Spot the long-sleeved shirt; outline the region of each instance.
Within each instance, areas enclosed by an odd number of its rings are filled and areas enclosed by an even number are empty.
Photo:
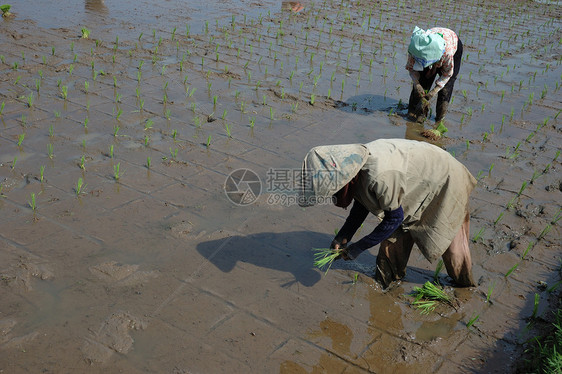
[[[390,236],[400,225],[404,218],[402,206],[398,208],[392,211],[385,211],[383,219],[372,232],[353,244],[348,248],[347,253],[351,258],[355,258],[365,250],[378,244]],[[357,230],[365,220],[369,212],[360,202],[356,200],[344,225],[339,232],[337,236],[338,241],[345,239],[349,242]]]
[[[457,50],[458,41],[458,37],[455,32],[446,28],[437,27],[426,30],[431,33],[438,33],[442,35],[445,41],[445,51],[441,59],[434,64],[435,68],[440,69],[440,75],[435,84],[441,89],[442,89],[452,76],[454,68],[454,61],[453,57]],[[406,67],[407,71],[413,72],[413,66],[415,62],[414,58],[409,53]]]

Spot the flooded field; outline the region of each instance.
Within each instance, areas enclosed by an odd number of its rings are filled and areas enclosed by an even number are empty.
[[[203,3],[92,0],[65,5],[58,2],[12,2],[12,16],[0,19],[0,369],[4,373],[48,372],[203,373],[329,373],[512,372],[537,319],[548,318],[549,302],[558,296],[561,276],[562,130],[562,7],[556,2],[398,1],[343,1],[305,2],[302,11],[292,12],[290,3],[237,1]],[[464,44],[464,55],[446,125],[450,131],[437,143],[466,165],[479,182],[471,197],[471,244],[477,288],[457,289],[414,249],[405,279],[385,292],[372,279],[376,247],[353,262],[336,262],[327,275],[313,267],[312,248],[327,247],[348,213],[331,205],[302,209],[289,200],[278,200],[283,174],[297,170],[310,147],[326,144],[363,143],[379,138],[425,139],[419,134],[434,123],[416,124],[404,116],[412,83],[404,67],[410,34],[415,27],[444,26],[456,31]],[[455,302],[425,315],[411,305],[413,288],[438,278]],[[261,181],[251,200],[233,203],[225,191],[229,174],[239,169],[250,169]],[[369,232],[378,222],[370,217],[361,232]]]

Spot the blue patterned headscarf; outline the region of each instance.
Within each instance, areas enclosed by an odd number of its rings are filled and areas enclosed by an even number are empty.
[[[417,71],[420,71],[440,60],[445,51],[445,41],[442,35],[438,33],[433,33],[422,29],[416,26],[412,34],[409,46],[408,51],[415,61],[413,69]]]

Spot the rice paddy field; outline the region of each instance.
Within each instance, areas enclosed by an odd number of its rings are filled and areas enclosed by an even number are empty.
[[[562,190],[561,156],[562,132],[562,8],[559,1],[333,1],[303,2],[304,9],[293,13],[290,2],[214,1],[205,2],[88,0],[69,4],[20,0],[11,2],[11,16],[0,18],[0,371],[6,373],[48,372],[207,373],[390,373],[512,372],[534,330],[535,321],[551,319],[550,304],[560,298]],[[414,27],[444,26],[455,30],[465,45],[461,69],[445,124],[449,131],[437,143],[466,165],[479,182],[471,197],[471,245],[477,288],[458,289],[414,248],[404,280],[385,291],[372,280],[377,247],[352,262],[335,261],[327,274],[314,267],[314,248],[326,248],[349,212],[327,204],[302,210],[292,200],[279,200],[288,173],[298,169],[310,147],[327,144],[364,143],[379,138],[403,138],[428,141],[419,134],[434,123],[414,124],[404,116],[412,82],[404,68],[410,34]],[[253,204],[234,204],[225,189],[229,175],[239,169],[249,169],[262,180]],[[424,314],[415,306],[412,292],[428,282],[440,281],[449,301]],[[371,231],[378,221],[370,216],[355,239]]]

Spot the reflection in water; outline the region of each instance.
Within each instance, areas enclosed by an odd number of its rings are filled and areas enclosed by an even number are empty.
[[[299,2],[297,2],[283,1],[282,4],[281,9],[283,10],[290,11],[294,13],[298,13],[304,10],[304,5]]]
[[[104,14],[108,13],[107,7],[105,5],[104,0],[85,0],[85,9],[87,10],[96,12]]]

